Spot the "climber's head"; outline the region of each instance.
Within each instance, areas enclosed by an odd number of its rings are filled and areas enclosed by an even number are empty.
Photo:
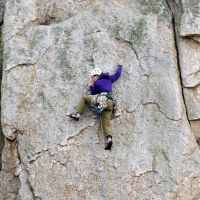
[[[93,81],[96,81],[103,72],[102,71],[100,68],[96,68],[92,70],[91,73],[91,77]]]

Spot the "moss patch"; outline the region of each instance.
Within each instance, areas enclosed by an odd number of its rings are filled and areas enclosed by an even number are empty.
[[[75,75],[76,75],[71,65],[70,64],[70,49],[73,44],[72,43],[71,34],[72,30],[70,30],[66,29],[65,31],[64,29],[64,35],[62,39],[62,45],[60,45],[58,52],[59,68],[60,68],[62,72],[61,77],[63,80],[64,81],[68,80],[69,81],[73,80]]]
[[[155,13],[155,14],[160,12],[160,11],[162,7],[162,3],[163,5],[162,1],[158,0],[139,0],[141,10],[142,14],[146,15],[147,14],[151,13]]]
[[[186,5],[187,9],[192,13],[193,17],[198,17],[200,13],[199,10],[199,0],[195,0],[191,1],[188,1]]]
[[[145,28],[146,30],[146,21],[144,19],[140,19],[138,23],[134,26],[134,28],[131,32],[130,39],[133,44],[133,45],[138,47],[143,46],[143,43],[145,39],[146,35]]]
[[[39,29],[38,29],[36,30],[32,33],[32,39],[33,40],[29,41],[29,49],[33,50],[33,49],[37,47],[39,43],[40,45],[41,41],[43,41],[44,36],[45,38],[44,31]]]

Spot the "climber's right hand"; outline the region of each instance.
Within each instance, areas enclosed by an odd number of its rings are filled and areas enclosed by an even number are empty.
[[[120,59],[118,62],[119,65],[123,65],[124,62],[123,59]]]

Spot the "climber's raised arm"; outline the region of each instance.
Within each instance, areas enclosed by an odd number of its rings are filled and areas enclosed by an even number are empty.
[[[110,78],[112,82],[117,81],[117,80],[121,75],[122,70],[123,60],[120,60],[118,63],[118,67],[115,73],[111,75],[110,74]]]

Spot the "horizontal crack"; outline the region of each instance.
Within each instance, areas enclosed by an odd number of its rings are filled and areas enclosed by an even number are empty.
[[[18,67],[29,66],[33,66],[37,64],[40,60],[42,56],[46,54],[49,50],[50,48],[54,46],[54,44],[49,45],[46,49],[45,47],[44,52],[41,52],[38,57],[36,61],[32,63],[26,62],[28,63],[24,62],[26,63],[21,63],[9,68],[5,69],[5,72],[7,72],[13,69]]]
[[[197,71],[190,74],[188,76],[196,75],[200,73],[200,69],[198,70]]]
[[[40,158],[42,153],[44,152],[48,152],[49,156],[51,157],[52,156],[51,153],[50,153],[48,148],[44,149],[43,149],[37,152],[33,155],[30,157],[29,155],[29,161],[27,161],[31,164],[37,160],[39,158]]]
[[[80,136],[83,132],[89,128],[93,127],[91,126],[87,126],[83,128],[76,134],[67,138],[67,144],[68,144],[70,140],[75,139],[75,138]]]
[[[11,71],[10,70],[18,67],[31,66],[35,65],[37,62],[33,63],[21,63],[12,67],[5,70],[5,72]]]
[[[180,36],[183,38],[187,38],[190,37],[188,38],[193,37],[200,37],[200,34],[195,34],[197,33],[193,34],[185,34]]]
[[[189,86],[188,85],[184,86],[186,85],[183,85],[183,88],[188,89],[195,89],[199,87],[200,85],[200,83],[197,84]]]
[[[168,117],[167,114],[162,111],[159,104],[155,102],[145,102],[147,103],[143,103],[141,104],[146,106],[147,105],[156,105],[160,113],[162,113],[165,117],[166,118],[173,121],[179,121],[182,119],[180,118],[181,119],[176,119]]]
[[[30,21],[21,28],[18,29],[16,33],[13,34],[8,38],[4,40],[3,41],[3,42],[7,42],[12,39],[12,38],[16,36],[20,36],[21,34],[27,30],[32,26],[35,25],[39,25],[38,21],[40,20],[37,18],[34,20]]]
[[[182,37],[183,39],[188,40],[194,43],[195,45],[200,46],[200,36],[196,37],[198,36],[186,36]]]
[[[59,160],[54,160],[53,163],[53,165],[56,165],[58,163],[63,166],[66,166],[67,162],[67,160],[63,162],[62,162]]]
[[[196,121],[200,121],[200,118],[195,118],[197,119],[190,119],[190,121],[195,122]]]
[[[157,172],[153,170],[149,170],[143,173],[138,174],[140,175],[134,175],[131,177],[140,177],[145,175],[149,173],[157,173]]]

